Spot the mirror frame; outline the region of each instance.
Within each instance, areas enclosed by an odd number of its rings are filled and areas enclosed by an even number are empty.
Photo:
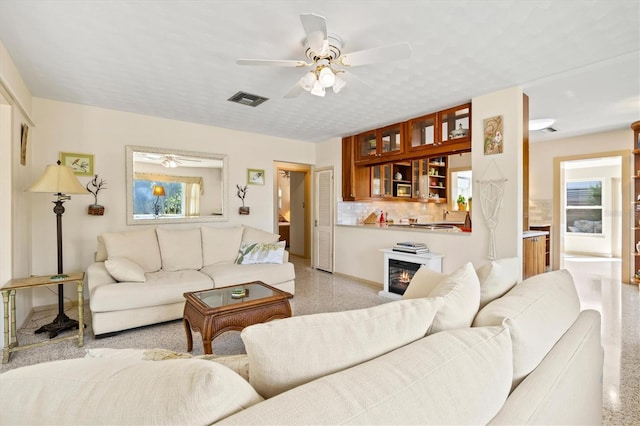
[[[127,225],[143,225],[193,223],[212,222],[223,222],[228,221],[229,214],[228,207],[228,156],[225,154],[219,154],[161,148],[142,146],[126,145],[126,219]],[[134,171],[133,162],[133,152],[142,152],[156,154],[186,156],[190,157],[220,160],[223,162],[222,180],[221,184],[222,202],[222,215],[217,215],[177,218],[135,219],[133,213],[133,175]]]

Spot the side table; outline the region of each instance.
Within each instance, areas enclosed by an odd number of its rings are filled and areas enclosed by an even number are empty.
[[[4,333],[3,364],[8,363],[11,353],[20,350],[42,346],[48,344],[66,340],[78,339],[78,346],[82,348],[84,341],[83,302],[83,290],[84,272],[76,272],[68,274],[64,279],[52,279],[52,275],[42,276],[36,276],[27,278],[13,279],[7,282],[1,289],[4,311]],[[61,337],[22,346],[18,345],[16,322],[15,294],[17,289],[23,289],[54,285],[62,283],[73,283],[74,281],[77,285],[78,299],[78,334],[70,336]]]

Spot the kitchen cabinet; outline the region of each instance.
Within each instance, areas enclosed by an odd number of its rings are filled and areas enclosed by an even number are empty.
[[[407,151],[413,153],[424,153],[434,155],[441,154],[447,152],[469,150],[471,146],[470,128],[471,116],[471,104],[467,103],[435,113],[430,114],[412,119],[407,122]]]
[[[371,163],[382,162],[389,158],[403,153],[403,137],[404,127],[403,122],[378,129],[365,132],[356,136],[355,163]]]
[[[437,203],[447,203],[447,156],[440,156],[438,157],[429,157],[417,160],[413,160],[413,198],[425,201]]]
[[[545,266],[548,270],[550,268],[551,252],[551,225],[531,225],[528,229],[535,231],[542,231],[547,233],[545,236]]]
[[[631,249],[631,259],[630,263],[633,268],[630,281],[636,284],[640,284],[640,121],[637,121],[630,125],[634,133],[633,146],[633,169],[632,174],[633,196],[632,207],[633,211],[632,236],[633,247]]]
[[[537,275],[545,272],[545,254],[546,240],[544,235],[540,236],[525,236],[523,239],[523,280],[535,275]]]
[[[391,162],[386,164],[376,165],[370,167],[371,173],[371,197],[393,197],[392,166]]]

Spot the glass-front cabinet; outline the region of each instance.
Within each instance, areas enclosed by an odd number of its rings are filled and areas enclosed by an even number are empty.
[[[356,156],[355,161],[359,163],[364,162],[371,162],[380,160],[386,157],[403,153],[403,124],[399,123],[394,125],[388,126],[383,128],[362,133],[357,136]]]
[[[409,129],[409,136],[410,150],[432,147],[436,142],[436,123],[437,121],[436,114],[430,114],[414,119],[410,120],[408,125]]]
[[[467,104],[456,107],[439,112],[439,127],[440,135],[439,142],[442,144],[450,142],[458,142],[470,140],[470,120],[471,108],[469,104]]]
[[[382,164],[370,167],[371,171],[371,197],[393,197],[392,164]]]
[[[425,201],[437,203],[447,203],[447,156],[440,156],[413,160],[413,198]]]

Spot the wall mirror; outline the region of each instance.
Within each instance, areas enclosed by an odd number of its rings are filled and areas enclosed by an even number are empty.
[[[227,187],[228,164],[227,155],[138,146],[126,146],[127,225],[144,224],[215,222],[228,220],[228,200]]]

